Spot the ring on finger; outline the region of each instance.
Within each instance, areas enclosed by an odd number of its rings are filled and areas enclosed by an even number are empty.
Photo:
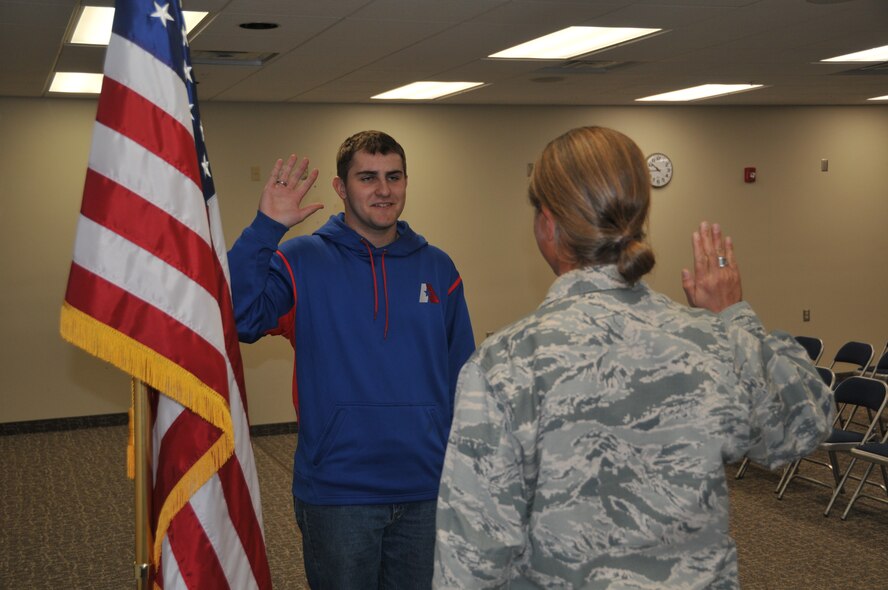
[[[277,179],[276,181],[275,179],[275,184],[278,185],[287,186],[287,181],[279,179]]]
[[[720,268],[724,268],[728,266],[728,262],[726,257],[722,256],[718,256],[717,259],[718,267]]]

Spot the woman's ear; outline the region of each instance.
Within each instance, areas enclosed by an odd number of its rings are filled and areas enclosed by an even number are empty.
[[[539,215],[541,216],[542,228],[544,235],[543,237],[554,244],[556,233],[556,225],[554,217],[550,210],[544,205],[539,209]]]

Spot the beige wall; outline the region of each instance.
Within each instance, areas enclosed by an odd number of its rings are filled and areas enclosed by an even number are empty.
[[[313,197],[328,205],[298,233],[315,228],[341,208],[330,186],[337,144],[354,131],[375,127],[392,133],[407,149],[409,184],[406,219],[432,242],[449,252],[462,272],[477,337],[494,330],[535,308],[553,278],[537,253],[530,231],[531,211],[526,201],[527,168],[549,139],[576,125],[598,124],[616,128],[635,138],[644,152],[663,151],[672,157],[676,173],[669,187],[655,191],[650,234],[659,260],[649,283],[680,301],[679,271],[690,262],[689,234],[701,219],[719,220],[736,240],[746,296],[769,328],[823,337],[829,359],[843,341],[854,339],[872,342],[880,351],[888,337],[885,264],[879,256],[888,249],[888,184],[888,111],[885,107],[797,108],[639,107],[629,108],[374,106],[207,103],[203,105],[204,123],[229,245],[253,216],[262,182],[250,181],[250,166],[260,166],[263,180],[275,158],[293,151],[311,157],[322,173]],[[0,321],[4,332],[0,344],[0,422],[122,412],[127,408],[129,381],[122,373],[63,342],[58,335],[59,306],[63,300],[96,103],[82,100],[0,99],[0,278]],[[291,360],[287,343],[268,340],[244,347],[252,422],[258,424],[293,420],[289,391]],[[743,167],[757,166],[757,183],[742,183]],[[805,308],[813,310],[810,323],[800,321]],[[820,159],[829,158],[829,172],[820,172]]]

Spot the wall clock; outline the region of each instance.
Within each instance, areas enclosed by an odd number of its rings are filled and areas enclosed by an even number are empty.
[[[662,153],[653,153],[647,157],[646,161],[650,172],[651,184],[654,188],[661,188],[665,186],[671,181],[673,173],[673,167],[671,159],[666,155]]]

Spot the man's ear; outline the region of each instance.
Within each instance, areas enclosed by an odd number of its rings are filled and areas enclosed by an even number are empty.
[[[341,199],[345,200],[346,193],[345,188],[345,184],[339,176],[334,176],[332,182],[332,186]]]

